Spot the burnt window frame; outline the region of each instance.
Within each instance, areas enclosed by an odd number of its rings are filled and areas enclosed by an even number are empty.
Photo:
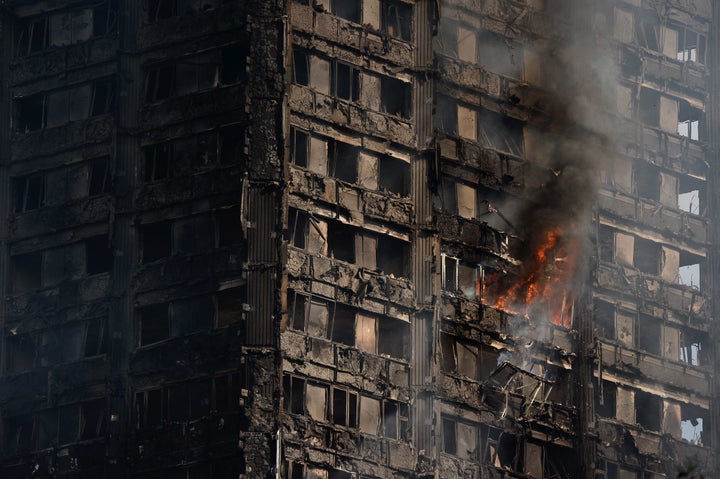
[[[359,428],[360,402],[360,396],[359,392],[343,387],[331,385],[328,401],[329,408],[328,419],[333,424],[339,426],[355,429]],[[342,411],[337,410],[342,408]]]
[[[362,80],[361,69],[351,63],[330,59],[330,95],[339,100],[355,103],[360,100],[360,93]],[[340,69],[347,69],[347,75],[340,72]]]
[[[160,343],[169,339],[172,337],[171,332],[172,330],[170,304],[169,302],[146,305],[136,308],[137,328],[137,340],[136,344],[139,349],[148,346]],[[164,317],[165,326],[157,333],[149,339],[145,338],[146,327],[145,324],[148,319],[155,321],[161,321]],[[155,327],[151,329],[159,329]]]
[[[41,171],[11,178],[11,184],[13,201],[12,210],[15,213],[20,213],[37,210],[44,207],[45,199],[45,171]]]
[[[408,121],[412,119],[414,115],[413,94],[413,86],[412,82],[406,82],[397,78],[384,75],[379,75],[380,79],[380,112],[392,116],[399,118],[404,121]],[[401,92],[395,91],[399,88],[403,89]]]

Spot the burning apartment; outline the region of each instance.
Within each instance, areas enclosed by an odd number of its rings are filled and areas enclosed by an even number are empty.
[[[216,478],[360,479],[411,478],[655,479],[676,477],[681,470],[716,477],[718,413],[714,316],[719,295],[717,181],[720,76],[711,69],[720,62],[720,13],[709,0],[142,0],[2,1],[0,155],[0,272],[2,339],[0,359],[1,478],[193,479]]]

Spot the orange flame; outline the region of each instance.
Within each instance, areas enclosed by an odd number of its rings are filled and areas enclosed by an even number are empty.
[[[554,324],[568,328],[572,327],[572,308],[574,298],[568,293],[567,286],[575,269],[579,247],[577,240],[566,237],[558,227],[544,232],[541,243],[536,249],[532,258],[523,265],[523,272],[520,279],[506,291],[498,296],[495,301],[494,307],[515,314],[522,314],[529,315],[531,309],[538,307],[550,313],[550,321]]]

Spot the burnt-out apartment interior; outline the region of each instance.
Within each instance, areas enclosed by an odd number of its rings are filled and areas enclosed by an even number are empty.
[[[718,477],[718,408],[716,298],[720,298],[720,166],[720,10],[709,0],[4,0],[0,10],[0,260],[0,426],[0,478],[115,479],[427,479],[431,478],[642,479]]]

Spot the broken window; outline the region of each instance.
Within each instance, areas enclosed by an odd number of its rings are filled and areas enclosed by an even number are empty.
[[[698,141],[701,139],[701,133],[700,131],[703,114],[702,110],[692,107],[688,102],[682,101],[679,104],[678,118],[677,131],[678,135],[688,138],[691,140]]]
[[[353,428],[357,427],[358,409],[358,397],[357,393],[343,389],[332,387],[332,408],[331,417],[334,424]]]
[[[614,305],[608,302],[596,299],[594,303],[594,311],[595,327],[601,337],[612,340],[615,340],[615,309]]]
[[[407,440],[409,431],[409,409],[407,404],[391,400],[382,400],[381,433],[385,438]]]
[[[709,415],[709,411],[691,404],[682,404],[681,409],[681,435],[682,439],[696,445],[703,446],[706,442],[707,437],[705,430],[709,428],[710,424]]]
[[[165,142],[157,144],[149,145],[143,148],[144,156],[144,162],[143,169],[145,182],[149,183],[161,180],[170,177],[170,166],[172,159],[173,146],[171,142]]]
[[[706,211],[706,186],[704,181],[684,175],[679,176],[678,209],[696,215],[705,215]]]
[[[680,344],[679,359],[683,362],[695,366],[702,366],[707,365],[710,356],[707,350],[710,344],[707,340],[707,334],[686,329],[680,330]]]
[[[442,451],[448,454],[454,455],[460,458],[475,461],[480,457],[479,444],[479,430],[478,426],[459,421],[453,418],[442,416]]]
[[[216,294],[217,302],[217,327],[223,327],[240,322],[244,319],[245,312],[245,306],[247,302],[247,290],[246,286],[241,286],[220,291]]]
[[[338,222],[328,223],[327,245],[328,243],[328,254],[335,259],[351,263],[355,263],[355,241],[356,229],[347,225]]]
[[[379,158],[378,167],[378,189],[390,192],[404,197],[409,196],[410,176],[410,166],[408,162],[386,155]]]
[[[163,222],[153,223],[142,225],[140,229],[141,257],[142,264],[146,264],[151,262],[169,257],[172,251],[172,245],[171,224],[168,220]]]
[[[699,290],[701,286],[701,281],[702,265],[704,258],[685,251],[681,251],[678,273],[678,284],[684,285]]]
[[[111,190],[111,186],[109,166],[109,157],[103,157],[94,159],[89,162],[90,175],[90,180],[88,188],[88,196],[94,196],[110,192]]]
[[[11,258],[13,278],[12,285],[13,293],[24,293],[39,288],[42,283],[42,272],[43,252],[33,252],[14,256]]]
[[[492,32],[486,31],[481,31],[477,38],[478,60],[481,66],[488,70],[501,75],[517,79],[523,79],[523,51],[520,45],[512,43],[504,37]]]
[[[214,310],[214,302],[212,296],[198,296],[200,297],[178,299],[170,304],[171,319],[169,335],[173,337],[198,331],[210,329]]]
[[[15,100],[16,121],[16,130],[21,133],[25,133],[45,128],[45,94],[36,94]]]
[[[243,244],[244,236],[241,215],[241,211],[239,206],[219,209],[215,211],[214,217],[217,240],[217,247],[222,248],[228,246]]]
[[[661,354],[661,321],[657,318],[644,314],[640,314],[637,323],[636,337],[638,342],[638,348],[648,352],[652,354],[659,355]]]
[[[113,250],[110,244],[110,241],[107,235],[100,235],[85,240],[86,258],[86,273],[90,275],[102,273],[110,271],[113,261]]]
[[[14,24],[15,38],[15,52],[16,56],[20,57],[43,50],[49,46],[48,17],[44,16],[20,20]]]
[[[378,354],[385,355],[399,359],[409,359],[410,353],[410,336],[411,330],[410,326],[407,322],[400,320],[388,318],[379,318],[377,324],[378,329],[377,350]]]
[[[246,158],[245,151],[245,127],[240,124],[224,125],[220,130],[219,137],[219,155],[220,161],[223,166],[232,165],[243,164]],[[202,156],[206,165],[215,160],[211,157],[210,148],[207,153],[203,153]]]
[[[5,346],[5,351],[6,371],[10,373],[15,373],[27,371],[35,367],[38,354],[37,349],[37,341],[35,335],[27,333],[25,334],[16,334],[6,335]]]
[[[237,83],[244,78],[247,59],[247,51],[242,45],[237,45],[224,48],[221,52],[221,66],[220,83],[223,85],[229,85]]]
[[[360,94],[360,70],[348,64],[333,61],[331,95],[341,99],[352,101],[358,101]]]
[[[158,342],[169,338],[170,332],[169,304],[162,304],[152,305],[143,307],[138,310],[139,320],[139,345],[144,346]]]
[[[659,201],[660,197],[661,183],[661,177],[659,169],[654,165],[644,162],[638,162],[633,165],[633,176],[636,192],[637,195],[654,201]]]
[[[447,333],[441,333],[440,343],[442,356],[442,368],[444,372],[451,373],[456,373],[475,380],[484,380],[488,378],[493,371],[497,368],[499,356],[499,352],[493,348],[485,345],[463,340]]]
[[[332,341],[351,346],[355,346],[355,321],[356,309],[338,303],[334,303],[334,308],[332,314],[328,336]]]
[[[158,21],[170,18],[177,15],[177,7],[176,0],[148,0],[147,4],[148,18],[148,23],[154,23]]]
[[[240,401],[243,394],[243,390],[246,386],[244,370],[243,372],[232,373],[216,376],[213,380],[213,409],[219,412],[231,412],[236,410],[240,405]]]
[[[97,37],[116,33],[118,26],[118,11],[117,0],[109,0],[95,4],[92,17],[93,17],[93,37]]]
[[[12,179],[13,202],[13,211],[18,212],[31,211],[39,208],[44,205],[45,182],[45,175],[41,172],[18,177]]]
[[[86,322],[85,334],[84,357],[90,357],[105,354],[107,350],[107,337],[108,331],[106,325],[106,320],[101,318],[97,318]]]
[[[599,227],[597,240],[599,249],[600,260],[613,263],[615,259],[615,230],[607,225],[600,225]]]
[[[635,393],[635,414],[636,422],[644,428],[653,431],[661,431],[662,407],[662,399],[658,396],[638,390]]]
[[[333,14],[355,23],[361,23],[361,6],[362,4],[360,0],[331,0],[331,10]]]
[[[304,50],[293,48],[293,82],[298,85],[309,86],[309,77],[310,66],[308,53]]]
[[[173,96],[175,91],[175,66],[171,64],[165,64],[151,69],[147,72],[146,81],[145,100],[150,103],[162,100]]]
[[[329,174],[337,179],[351,183],[357,183],[358,179],[358,160],[359,148],[340,141],[334,140],[329,143],[329,158],[330,162],[329,169]]]
[[[164,411],[163,390],[159,388],[144,391],[136,392],[135,397],[136,421],[136,428],[140,429],[148,427],[153,427],[158,426],[162,423]]]
[[[516,155],[522,155],[523,149],[523,124],[519,121],[488,110],[480,110],[478,113],[477,125],[478,123],[478,138],[481,143],[487,146]]]
[[[677,40],[676,59],[685,62],[696,62],[702,64],[706,63],[707,40],[705,35],[701,34],[689,29],[680,26],[672,29],[677,33]]]
[[[407,264],[410,254],[410,244],[404,241],[385,235],[380,235],[377,240],[377,267],[386,274],[391,274],[397,277],[407,277]]]
[[[380,81],[381,85],[381,111],[388,114],[398,116],[405,119],[409,119],[411,115],[412,105],[412,84],[393,78],[382,76]]]
[[[304,402],[305,394],[305,380],[285,373],[283,376],[283,405],[285,410],[295,414],[304,414],[305,412]]]
[[[393,37],[406,41],[412,41],[413,10],[412,6],[399,0],[384,0],[383,4],[382,19],[382,27],[384,32]]]
[[[34,437],[33,433],[35,422],[33,416],[29,415],[22,415],[4,419],[4,443],[6,452],[10,454],[24,453],[33,449],[33,441]]]
[[[596,389],[601,385],[601,390],[595,390],[596,405],[595,403],[596,414],[605,418],[615,418],[616,414],[616,398],[617,392],[615,384],[609,381],[603,380],[599,386],[597,382],[595,383]]]
[[[115,103],[115,87],[113,79],[101,79],[103,80],[98,80],[93,83],[92,96],[90,111],[90,116],[96,116],[114,112],[113,111]]]
[[[659,274],[660,268],[661,247],[657,243],[638,237],[634,237],[634,243],[633,262],[634,266],[642,272],[653,275]]]
[[[661,95],[659,92],[646,88],[641,88],[640,92],[639,109],[639,118],[641,122],[648,126],[655,127],[660,127],[660,109]]]
[[[648,15],[649,16],[638,16],[636,20],[635,30],[638,43],[643,47],[655,51],[661,51],[659,34],[660,28],[657,22],[657,19]]]
[[[464,262],[457,258],[442,253],[442,271],[441,275],[442,279],[443,290],[456,294],[460,294],[469,299],[474,300],[478,298],[481,286],[481,271],[479,266]]]
[[[309,146],[309,134],[294,127],[291,130],[291,162],[296,165],[304,168],[308,166]]]
[[[455,100],[442,96],[438,96],[437,105],[436,105],[434,118],[435,126],[443,131],[447,134],[454,135],[458,135],[458,106]]]

